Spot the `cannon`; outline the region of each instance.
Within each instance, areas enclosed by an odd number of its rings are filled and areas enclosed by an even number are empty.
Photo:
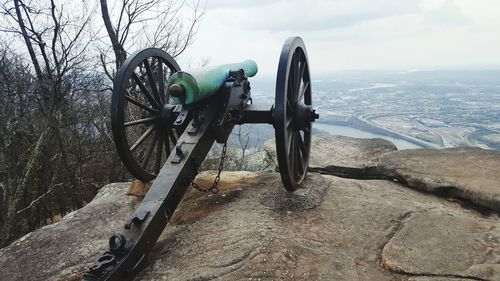
[[[274,126],[278,165],[284,189],[294,192],[306,177],[310,151],[312,122],[319,117],[312,106],[310,73],[305,45],[301,37],[290,37],[284,44],[280,55],[276,81],[275,104],[267,106],[256,106],[252,102],[249,78],[257,74],[257,64],[250,60],[238,63],[205,68],[200,70],[183,72],[172,57],[160,49],[150,48],[136,52],[127,59],[119,70],[114,81],[111,112],[112,132],[117,152],[124,165],[133,176],[142,181],[154,181],[141,203],[124,225],[123,233],[113,235],[109,241],[109,249],[95,263],[84,276],[82,280],[88,281],[107,280],[131,280],[144,265],[148,254],[170,219],[190,184],[201,191],[217,193],[217,184],[224,164],[221,160],[219,172],[211,187],[202,188],[193,183],[199,168],[215,141],[224,145],[222,159],[226,150],[227,140],[234,126],[238,124],[255,123],[266,123]]]

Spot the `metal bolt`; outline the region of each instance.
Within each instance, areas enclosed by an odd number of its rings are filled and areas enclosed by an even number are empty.
[[[110,249],[114,251],[122,250],[126,243],[126,239],[124,235],[122,234],[117,234],[119,235],[114,235],[110,238],[109,243]]]

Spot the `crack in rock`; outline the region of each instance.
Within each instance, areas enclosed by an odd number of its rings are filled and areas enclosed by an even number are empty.
[[[383,252],[385,248],[401,228],[406,220],[408,220],[414,212],[412,210],[401,215],[396,222],[396,224],[392,226],[390,231],[388,235],[387,234],[387,239],[381,248],[379,256],[380,260],[380,265],[385,269],[394,272],[405,272],[395,266],[384,258]]]
[[[211,266],[209,267],[223,269],[223,270],[217,273],[214,273],[207,276],[197,276],[189,281],[207,281],[220,278],[231,273],[235,272],[244,266],[247,262],[247,261],[252,259],[260,253],[259,246],[244,253],[243,255],[232,260],[228,263],[221,265]]]

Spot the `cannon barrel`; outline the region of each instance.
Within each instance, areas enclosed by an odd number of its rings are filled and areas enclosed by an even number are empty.
[[[170,95],[176,103],[189,105],[197,102],[217,92],[224,84],[228,78],[230,71],[238,70],[242,69],[247,77],[253,77],[257,72],[258,68],[256,63],[252,60],[246,60],[240,63],[227,64],[194,70],[183,72],[185,71],[179,71],[173,74],[169,80],[168,85],[168,91]]]

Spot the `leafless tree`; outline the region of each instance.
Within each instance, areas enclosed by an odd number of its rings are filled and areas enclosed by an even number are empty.
[[[74,86],[86,60],[85,53],[92,39],[85,36],[86,28],[91,18],[91,11],[80,10],[72,16],[65,9],[69,3],[56,4],[54,0],[44,3],[26,3],[20,0],[2,3],[2,10],[6,18],[2,32],[17,36],[29,55],[30,72],[34,73],[30,96],[36,100],[38,114],[36,122],[37,129],[32,132],[37,136],[30,149],[20,177],[16,182],[9,200],[1,237],[6,241],[39,225],[50,210],[46,210],[42,204],[36,204],[58,187],[65,185],[74,208],[80,207],[82,203],[78,195],[74,190],[77,183],[71,163],[71,154],[65,141],[72,132],[66,131],[66,122],[72,118],[66,118],[73,98],[78,91]],[[29,209],[23,208],[30,205]]]
[[[112,80],[118,68],[122,65],[126,58],[128,51],[133,51],[147,47],[152,47],[161,48],[174,57],[176,57],[184,52],[189,45],[191,44],[205,10],[200,4],[200,0],[196,0],[189,6],[186,1],[172,0],[119,0],[116,2],[117,10],[109,10],[107,0],[100,0],[101,14],[107,33],[110,43],[107,48],[101,48],[100,53],[101,64],[107,76]],[[112,50],[114,55],[114,69],[110,67],[109,60],[109,50]],[[186,20],[182,13],[190,10],[191,16]]]
[[[232,131],[228,140],[228,146],[225,158],[224,169],[227,170],[234,170],[238,171],[242,170],[251,171],[260,171],[268,169],[270,167],[270,163],[266,162],[265,151],[263,150],[259,132],[251,141],[250,134],[250,130],[248,125],[236,125]],[[204,162],[201,168],[205,170],[213,170],[218,169],[222,151],[218,146],[214,146],[209,153]]]
[[[116,72],[131,51],[146,47],[160,47],[176,57],[191,44],[204,11],[199,2],[187,3],[179,0],[120,0],[114,3],[115,9],[108,10],[108,1],[66,0],[3,0],[0,4],[0,87],[0,184],[0,247],[13,239],[77,208],[89,201],[100,186],[109,180],[114,166],[119,167],[120,163],[115,154],[109,125],[110,86]],[[105,22],[103,30],[94,29],[96,21]],[[91,16],[100,10],[102,19]]]

